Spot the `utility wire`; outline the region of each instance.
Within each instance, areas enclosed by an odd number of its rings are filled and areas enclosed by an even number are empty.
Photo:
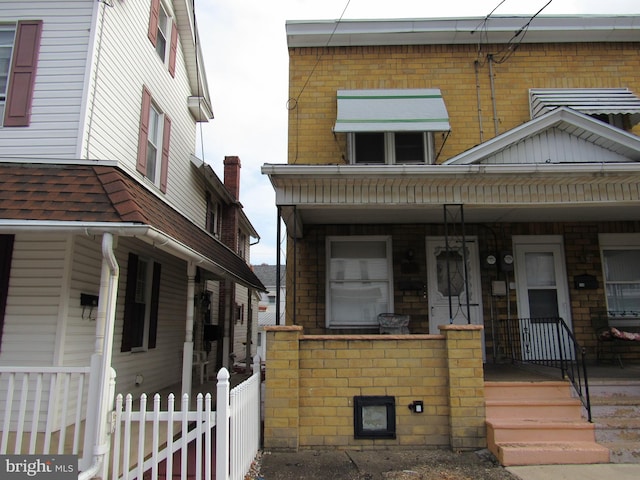
[[[494,55],[494,64],[500,64],[505,62],[513,55],[524,39],[531,23],[545,8],[551,4],[553,0],[550,0],[541,8],[517,31],[514,34],[503,49],[498,53]],[[495,59],[497,55],[502,55],[502,57]],[[517,43],[513,42],[518,39]]]
[[[287,108],[290,110],[297,108],[298,101],[301,96],[306,88],[317,67],[323,56],[321,52],[318,56],[314,65],[297,96],[294,98],[290,98],[287,103]],[[340,24],[344,16],[349,5],[351,0],[347,0],[347,2],[339,18],[336,22],[333,30],[330,36],[325,45],[325,48],[328,47]]]

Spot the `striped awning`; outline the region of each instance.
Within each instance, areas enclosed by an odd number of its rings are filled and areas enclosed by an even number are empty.
[[[630,115],[633,124],[640,122],[640,98],[628,89],[624,88],[584,88],[580,89],[530,89],[530,106],[532,119],[544,114],[560,106],[565,106],[588,115],[606,114],[621,115]]]
[[[449,131],[450,127],[448,114],[440,89],[374,89],[370,90],[338,90],[337,95],[337,118],[334,128],[334,132],[388,132],[411,131]]]

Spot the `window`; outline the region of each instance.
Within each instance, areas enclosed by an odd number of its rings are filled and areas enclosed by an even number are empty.
[[[143,87],[143,94],[141,112],[137,166],[137,170],[157,186],[162,192],[166,192],[167,186],[169,154],[171,121],[168,115],[162,113],[152,101],[151,94],[147,89]]]
[[[240,230],[238,232],[238,254],[241,258],[246,259],[247,249],[248,238],[247,234]]]
[[[14,25],[0,25],[0,119],[5,127],[15,127],[26,126],[30,125],[31,110],[42,27],[42,21],[21,21]]]
[[[221,225],[221,219],[220,204],[213,200],[211,195],[208,191],[206,194],[206,218],[205,222],[207,231],[212,234],[216,237],[219,237]]]
[[[627,88],[562,88],[558,89],[530,89],[529,94],[531,118],[535,118],[559,107],[567,107],[597,119],[603,122],[625,130],[629,130],[640,121],[640,98]]]
[[[121,351],[139,351],[156,348],[156,340],[158,316],[160,278],[161,268],[160,264],[140,257],[130,252],[128,262],[127,283],[125,297],[125,305]]]
[[[15,34],[15,26],[11,25],[11,26],[2,25],[0,28],[0,118],[4,118],[4,110],[6,99],[8,82]]]
[[[167,38],[167,34],[169,27],[169,20],[164,7],[160,4],[159,11],[159,16],[157,29],[156,46],[156,51],[161,59],[165,62],[166,56]]]
[[[162,135],[160,127],[160,124],[162,116],[154,106],[150,104],[149,115],[149,129],[147,139],[146,177],[150,179],[154,184],[158,182],[157,174],[160,170],[155,167],[159,162],[158,156],[160,149],[160,144]]]
[[[640,235],[624,235],[602,234],[600,240],[606,298],[608,314],[615,317],[640,317],[640,272],[637,267],[640,263]]]
[[[348,139],[349,158],[352,164],[421,164],[434,162],[433,132],[361,132],[349,134]]]
[[[603,263],[606,289],[607,307],[610,316],[640,316],[640,274],[638,268],[640,264],[640,247],[635,249],[603,249]]]
[[[1,347],[2,336],[3,330],[5,313],[8,297],[9,283],[11,268],[14,239],[14,235],[0,235],[0,349]]]
[[[361,328],[378,326],[377,314],[393,311],[393,287],[391,261],[391,238],[385,237],[327,237],[327,311],[326,324],[328,328]]]
[[[337,90],[337,114],[334,133],[347,133],[348,158],[351,164],[431,164],[435,162],[434,147],[434,132],[444,132],[450,130],[448,114],[440,89],[371,89],[367,90]]]
[[[148,32],[148,36],[162,62],[167,65],[168,70],[173,78],[175,75],[175,71],[177,47],[178,35],[176,25],[171,16],[168,9],[161,0],[152,0]]]

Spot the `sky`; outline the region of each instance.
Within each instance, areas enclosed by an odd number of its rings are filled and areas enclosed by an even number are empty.
[[[251,247],[251,263],[275,265],[277,248],[281,249],[281,262],[285,262],[285,243],[277,241],[277,214],[274,191],[267,176],[261,174],[261,166],[266,163],[287,164],[288,59],[285,29],[285,20],[469,17],[485,17],[494,11],[494,15],[517,14],[532,16],[545,6],[540,15],[578,14],[640,14],[640,4],[635,0],[453,0],[446,1],[406,0],[195,0],[195,10],[215,119],[201,125],[197,143],[197,155],[209,164],[222,181],[224,156],[239,156],[241,163],[240,200],[247,216],[260,237],[259,242]],[[284,226],[281,235],[285,236]]]

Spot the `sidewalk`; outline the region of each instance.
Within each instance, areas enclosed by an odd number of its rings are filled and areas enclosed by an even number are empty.
[[[539,466],[507,467],[506,470],[513,474],[518,478],[522,480],[600,480],[604,479],[627,480],[635,480],[640,479],[640,464],[596,464],[592,465],[551,465]]]
[[[377,450],[363,451],[341,450],[302,450],[296,453],[264,451],[262,455],[259,475],[251,478],[266,480],[448,480],[599,480],[605,479],[626,480],[640,480],[640,464],[551,465],[545,466],[503,467],[497,464],[494,457],[487,451],[456,453],[446,449],[423,449],[421,450]]]

